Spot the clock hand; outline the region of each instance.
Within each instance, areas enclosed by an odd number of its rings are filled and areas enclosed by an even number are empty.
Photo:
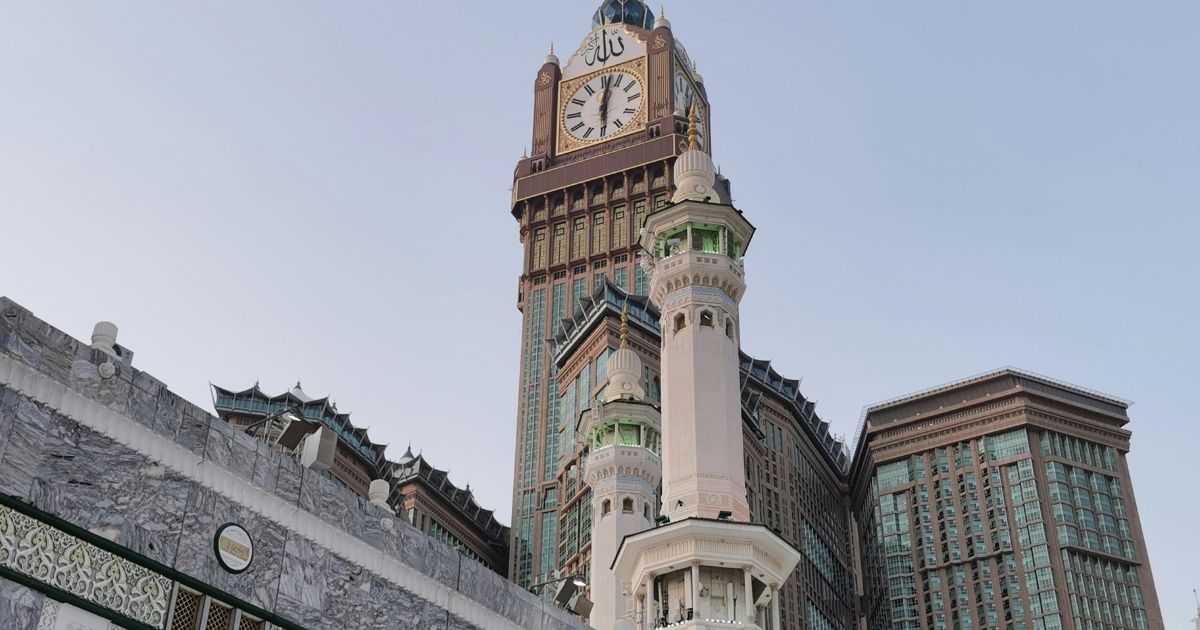
[[[600,99],[600,119],[602,128],[607,126],[607,113],[609,97],[611,93],[611,88],[605,87]]]

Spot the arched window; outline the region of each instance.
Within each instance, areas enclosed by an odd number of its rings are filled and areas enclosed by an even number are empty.
[[[700,321],[700,325],[708,327],[714,327],[714,317],[712,312],[706,310],[701,312]]]
[[[652,520],[651,519],[651,508],[649,503],[645,503],[643,509],[644,518],[648,521]]]
[[[602,503],[602,516],[606,516],[610,514],[612,509],[611,501],[606,499]]]
[[[624,513],[628,513],[630,514],[634,513],[634,502],[632,498],[627,497],[623,501],[622,507]]]
[[[733,320],[730,318],[726,318],[725,326],[726,330],[726,335],[732,340],[735,338]]]
[[[685,328],[686,328],[686,318],[684,314],[680,313],[675,316],[675,323],[674,328],[675,332],[677,332]]]

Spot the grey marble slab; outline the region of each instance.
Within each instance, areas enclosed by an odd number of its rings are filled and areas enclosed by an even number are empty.
[[[15,582],[0,578],[0,629],[7,630],[36,630],[41,616],[41,611],[46,598],[41,594]]]
[[[178,444],[198,455],[203,456],[206,448],[211,418],[206,414],[196,414],[185,406],[178,430],[175,439]]]
[[[204,455],[205,459],[209,460],[220,467],[228,468],[230,464],[230,460],[232,451],[232,438],[224,433],[216,429],[223,422],[210,423]]]
[[[0,492],[27,499],[32,485],[34,474],[44,458],[43,449],[46,444],[51,421],[49,416],[41,411],[35,404],[22,397],[18,398],[13,408],[4,414],[11,414],[12,425],[0,465]]]
[[[282,570],[279,582],[278,597],[278,612],[302,625],[319,624],[323,618],[327,587],[326,580],[328,551],[295,534],[289,534],[286,538]]]
[[[269,493],[276,492],[280,468],[278,459],[275,452],[267,444],[259,442],[256,447],[254,466],[252,477],[253,484]]]

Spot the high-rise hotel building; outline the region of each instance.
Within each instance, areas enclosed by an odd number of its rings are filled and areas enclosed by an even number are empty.
[[[1007,630],[1145,630],[1163,627],[1126,459],[1129,448],[1127,402],[1015,369],[1004,369],[867,408],[853,467],[854,516],[862,565],[859,578],[865,627],[922,630],[1001,628]]]
[[[510,576],[527,587],[556,570],[560,399],[550,344],[561,320],[571,317],[577,303],[610,281],[626,291],[646,296],[649,281],[637,263],[638,233],[650,212],[667,205],[672,189],[672,164],[686,146],[686,109],[695,105],[707,131],[708,103],[700,75],[665,20],[659,19],[639,0],[609,0],[595,13],[589,34],[564,63],[551,51],[535,75],[532,152],[515,167],[512,207],[524,248],[517,303],[523,317],[516,439],[516,452]]]

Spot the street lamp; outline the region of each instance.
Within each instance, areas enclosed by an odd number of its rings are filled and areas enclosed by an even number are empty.
[[[536,595],[537,589],[548,585],[571,580],[574,587],[577,589],[585,588],[587,584],[578,573],[566,576],[557,578],[547,581],[539,583],[529,587],[530,592],[534,592]]]
[[[581,590],[588,585],[579,574],[572,574],[533,585],[529,590],[538,595],[538,589],[553,584],[562,583],[554,597],[555,602],[572,613],[585,618],[589,615],[592,607],[592,602],[581,594]]]

